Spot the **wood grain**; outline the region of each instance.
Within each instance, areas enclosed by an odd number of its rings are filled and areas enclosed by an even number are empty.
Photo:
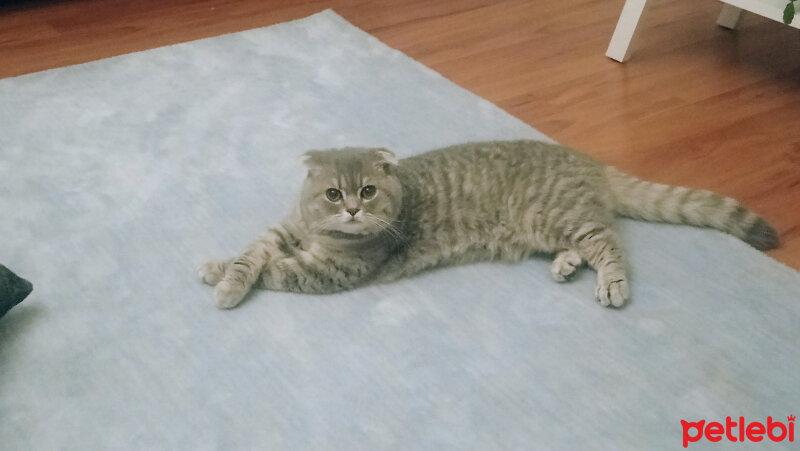
[[[519,0],[341,0],[319,1],[287,0],[63,0],[51,1],[4,2],[0,8],[0,78],[293,20],[331,7],[347,20],[554,138],[637,175],[658,181],[710,189],[738,198],[773,223],[781,233],[782,245],[768,255],[798,270],[800,265],[800,31],[747,13],[736,32],[714,25],[721,4],[711,0],[683,2],[653,0],[641,24],[640,39],[632,60],[623,66],[603,56],[624,0],[565,0],[558,2]]]

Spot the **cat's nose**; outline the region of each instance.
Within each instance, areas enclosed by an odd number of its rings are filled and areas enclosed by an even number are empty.
[[[345,210],[350,214],[350,215],[354,217],[360,210],[361,209],[355,208],[349,208]]]

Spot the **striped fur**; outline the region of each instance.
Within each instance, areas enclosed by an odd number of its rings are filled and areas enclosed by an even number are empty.
[[[332,293],[372,283],[389,282],[434,267],[490,260],[519,261],[538,251],[555,254],[551,270],[554,280],[567,281],[585,261],[597,271],[596,299],[604,306],[622,306],[630,297],[623,250],[615,228],[615,215],[641,219],[716,228],[733,235],[762,250],[777,246],[778,238],[773,228],[734,200],[711,192],[644,182],[562,146],[534,141],[472,143],[454,146],[398,161],[385,149],[345,149],[307,153],[305,161],[309,171],[298,207],[281,224],[265,232],[237,258],[206,263],[200,270],[202,281],[215,286],[215,298],[218,308],[234,308],[254,285],[265,289],[307,293]]]
[[[615,211],[620,215],[636,219],[715,228],[741,239],[759,250],[767,250],[778,246],[778,236],[775,230],[765,221],[733,199],[725,197],[710,191],[647,182],[625,174],[611,167],[605,167],[610,187],[616,202]]]

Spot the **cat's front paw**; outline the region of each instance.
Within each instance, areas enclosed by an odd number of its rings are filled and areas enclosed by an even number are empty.
[[[249,290],[241,283],[232,283],[228,280],[223,280],[216,284],[214,291],[214,298],[216,306],[221,309],[229,309],[238,305],[243,299]]]
[[[217,285],[221,281],[224,276],[227,265],[227,261],[217,260],[212,260],[203,264],[199,267],[197,272],[199,277],[203,283],[213,286]]]
[[[598,275],[595,297],[602,306],[622,307],[630,298],[630,293],[628,283],[624,276],[616,276]]]
[[[583,260],[577,252],[572,250],[563,250],[558,253],[552,263],[551,268],[551,274],[554,280],[558,282],[565,282],[571,278],[582,264]]]

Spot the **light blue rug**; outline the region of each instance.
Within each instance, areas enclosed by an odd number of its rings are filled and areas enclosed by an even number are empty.
[[[306,150],[349,145],[386,146],[405,156],[453,143],[489,139],[544,138],[540,133],[326,11],[299,21],[0,81],[0,261],[35,283],[33,295],[0,320],[0,448],[5,450],[184,449],[479,449],[682,449],[681,420],[723,420],[727,415],[762,421],[800,412],[800,275],[734,239],[714,231],[624,221],[620,226],[630,255],[633,304],[621,311],[600,308],[592,298],[594,274],[585,270],[572,284],[554,284],[544,257],[519,264],[483,264],[436,271],[399,283],[326,297],[259,292],[234,311],[214,309],[211,289],[197,282],[194,268],[206,258],[232,256],[293,205],[303,174],[298,156]]]

